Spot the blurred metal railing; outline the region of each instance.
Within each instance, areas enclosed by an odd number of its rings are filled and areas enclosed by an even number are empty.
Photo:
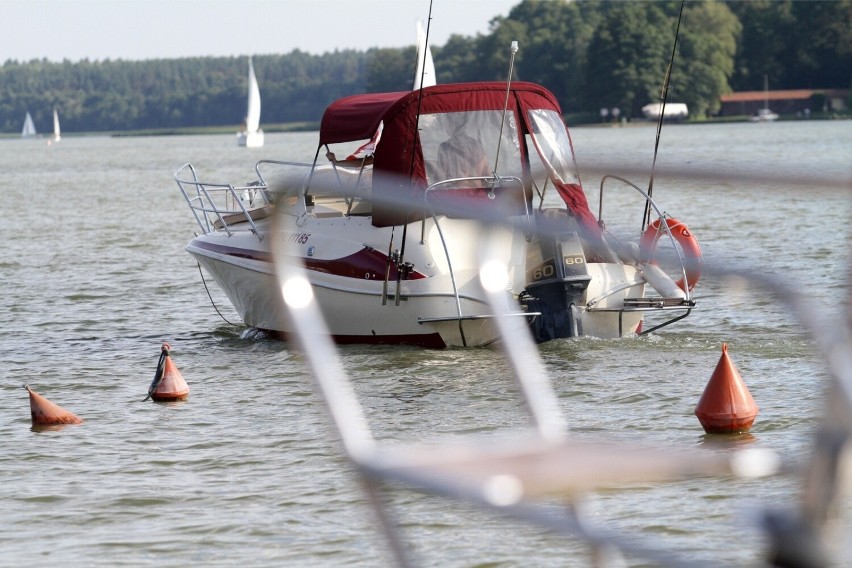
[[[790,567],[827,566],[831,563],[825,538],[827,525],[837,516],[837,507],[849,470],[850,435],[852,424],[852,311],[835,323],[794,290],[758,272],[712,266],[716,275],[759,288],[787,304],[821,349],[831,380],[822,426],[817,433],[812,457],[801,464],[787,466],[778,454],[752,449],[741,449],[724,455],[701,449],[627,445],[604,439],[580,442],[568,436],[563,415],[537,348],[527,330],[509,324],[505,315],[518,310],[516,303],[507,292],[505,268],[498,262],[487,237],[483,239],[480,280],[501,330],[500,348],[510,364],[534,425],[528,430],[507,432],[497,440],[465,436],[403,444],[378,443],[372,434],[365,415],[326,328],[303,267],[284,261],[295,256],[286,252],[287,242],[272,242],[278,280],[287,311],[296,329],[295,343],[305,357],[345,453],[363,483],[398,565],[414,566],[400,530],[380,495],[390,484],[401,484],[428,494],[451,498],[530,523],[550,531],[587,541],[598,566],[608,566],[622,554],[639,557],[660,566],[696,566],[696,560],[673,553],[647,539],[595,525],[581,515],[583,495],[600,486],[710,476],[765,476],[783,472],[801,475],[802,492],[794,506],[785,511],[765,511],[760,518],[768,538],[767,565]],[[487,227],[506,222],[508,217],[492,211],[482,221]],[[285,223],[290,220],[276,215],[275,222]],[[470,210],[467,215],[483,214]]]

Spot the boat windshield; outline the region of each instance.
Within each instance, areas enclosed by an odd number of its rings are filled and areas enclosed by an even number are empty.
[[[529,115],[532,126],[532,139],[541,160],[550,177],[564,184],[578,184],[579,180],[576,171],[572,148],[567,130],[559,114],[551,110],[541,109],[534,109],[529,111]]]
[[[430,185],[443,180],[466,177],[483,177],[492,175],[499,142],[503,110],[485,110],[427,114],[420,116],[420,139],[426,170],[427,180]],[[520,147],[514,113],[508,111],[503,130],[498,165],[499,175],[521,177],[522,172]],[[463,182],[454,187],[470,186],[472,182]]]

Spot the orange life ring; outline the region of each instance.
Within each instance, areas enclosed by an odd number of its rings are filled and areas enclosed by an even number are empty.
[[[685,224],[673,218],[666,218],[666,223],[674,238],[681,246],[685,256],[684,265],[686,276],[686,282],[683,277],[675,283],[681,290],[687,291],[686,283],[689,291],[693,290],[700,278],[702,265],[702,254],[697,240]],[[659,239],[666,232],[660,228],[660,219],[655,219],[649,225],[647,229],[640,239],[641,257],[645,263],[652,257]]]

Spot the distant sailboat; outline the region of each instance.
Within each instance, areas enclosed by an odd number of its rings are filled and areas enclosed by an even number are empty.
[[[21,138],[26,138],[33,137],[37,136],[37,132],[34,125],[32,118],[29,112],[27,112],[21,134]]]
[[[59,142],[61,139],[60,127],[57,109],[54,106],[53,113],[53,131],[54,129],[53,138],[53,142]]]
[[[412,90],[417,90],[421,88],[436,85],[436,77],[434,64],[431,53],[431,50],[427,44],[427,37],[420,21],[416,23],[417,35],[417,66]]]
[[[264,143],[264,133],[259,127],[260,121],[261,103],[259,89],[251,58],[249,58],[248,93],[248,100],[247,113],[245,123],[245,131],[237,133],[239,146],[252,147],[262,147]]]
[[[766,122],[778,120],[779,115],[773,112],[769,108],[769,102],[768,76],[764,74],[764,107],[758,110],[756,114],[749,119],[753,122]]]

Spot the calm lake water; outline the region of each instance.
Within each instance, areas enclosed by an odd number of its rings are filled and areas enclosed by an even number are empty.
[[[311,134],[269,134],[264,149],[238,149],[233,136],[119,138],[66,136],[57,146],[44,141],[0,140],[1,225],[7,243],[0,259],[2,396],[0,400],[0,566],[378,566],[390,562],[365,500],[329,432],[327,418],[300,359],[288,346],[226,323],[211,306],[194,261],[183,249],[196,226],[171,176],[177,168],[191,161],[207,180],[249,181],[257,158],[312,160],[316,136]],[[716,275],[718,265],[748,266],[782,276],[835,317],[848,297],[850,191],[834,187],[657,178],[653,195],[669,214],[689,224],[710,264],[696,290],[699,307],[688,319],[649,336],[607,341],[591,338],[550,342],[541,351],[572,430],[575,434],[730,451],[746,446],[776,450],[792,460],[806,460],[822,405],[826,372],[788,308],[759,292],[736,291]],[[411,348],[347,347],[341,353],[379,439],[416,440],[424,433],[494,432],[526,423],[508,370],[491,349],[431,351]],[[762,506],[796,504],[797,480],[785,476],[761,480],[701,479],[661,485],[632,486],[594,494],[587,503],[591,520],[707,565],[755,566],[761,560],[765,544],[753,521]],[[839,121],[665,127],[658,166],[843,178],[852,176],[852,123]],[[453,503],[398,490],[388,494],[417,559],[427,566],[587,566],[588,550],[584,543],[551,535]],[[761,410],[750,436],[721,440],[706,437],[692,412],[725,344]],[[651,165],[655,128],[578,128],[572,130],[579,165],[596,163]],[[192,389],[188,402],[167,404],[143,403],[164,341],[172,346],[172,358]],[[84,425],[34,432],[24,383],[85,419]],[[639,228],[641,214],[617,215],[615,204],[627,191],[607,189],[607,215]],[[239,319],[216,288],[212,295],[227,320]],[[600,177],[583,176],[594,210]]]

